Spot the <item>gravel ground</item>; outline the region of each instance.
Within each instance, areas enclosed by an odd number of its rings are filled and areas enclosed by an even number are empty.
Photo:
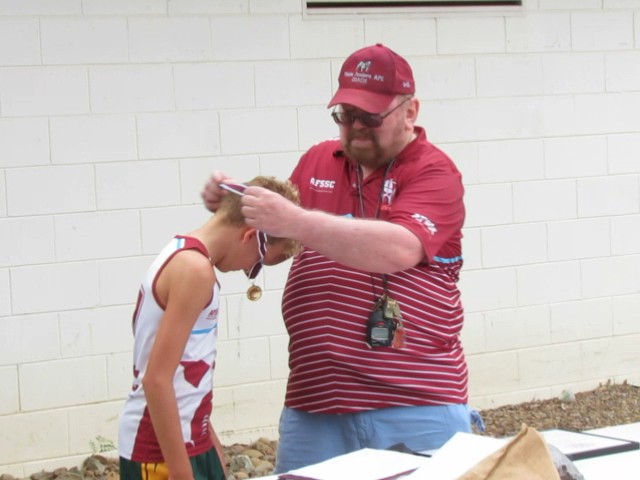
[[[573,394],[567,391],[560,399],[536,400],[515,405],[509,405],[481,411],[486,428],[485,435],[499,437],[516,435],[524,423],[538,430],[558,428],[580,430],[585,430],[629,423],[640,422],[640,387],[625,383],[617,384],[609,382],[593,390]],[[231,472],[229,480],[240,480],[265,476],[272,473],[275,460],[276,441],[263,438],[251,444],[237,444],[225,446],[226,460]],[[31,476],[30,480],[119,480],[118,468],[116,459],[94,455],[86,459],[84,467],[68,469],[63,467],[51,472],[40,472]],[[1,475],[0,480],[17,480],[7,475]]]
[[[624,382],[620,384],[606,383],[593,390],[572,394],[568,391],[560,398],[533,401],[514,405],[508,405],[480,412],[486,427],[486,435],[498,437],[509,436],[517,434],[523,422],[539,431],[557,428],[573,430],[586,430],[630,423],[640,422],[640,387]]]

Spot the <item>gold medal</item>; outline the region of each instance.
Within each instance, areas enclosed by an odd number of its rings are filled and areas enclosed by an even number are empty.
[[[260,287],[257,285],[253,284],[248,288],[247,293],[247,298],[252,301],[256,301],[260,299],[262,295],[262,291]]]

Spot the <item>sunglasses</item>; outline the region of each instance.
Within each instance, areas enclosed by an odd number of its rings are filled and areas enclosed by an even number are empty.
[[[249,280],[254,280],[262,269],[263,264],[267,248],[267,234],[257,229],[258,251],[259,259],[249,270],[245,272]],[[227,183],[219,183],[220,188],[238,195],[243,196],[247,186],[243,184]]]
[[[372,128],[380,127],[383,123],[384,119],[408,101],[412,97],[409,97],[387,112],[383,114],[382,113],[376,114],[365,112],[357,114],[340,110],[336,111],[334,110],[331,114],[332,117],[337,124],[345,126],[350,126],[354,124],[356,120],[359,120],[365,127]]]

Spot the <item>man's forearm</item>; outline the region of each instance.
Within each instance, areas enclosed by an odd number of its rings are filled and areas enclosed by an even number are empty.
[[[318,211],[305,211],[293,225],[292,237],[314,250],[341,264],[366,271],[381,273],[390,273],[407,269],[418,264],[424,257],[422,246],[417,236],[403,226],[380,220],[366,219],[357,219],[337,216]]]

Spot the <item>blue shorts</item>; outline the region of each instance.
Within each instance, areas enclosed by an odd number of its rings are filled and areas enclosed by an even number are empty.
[[[471,432],[470,413],[466,403],[457,405],[396,407],[343,414],[332,414],[310,413],[286,407],[282,411],[279,427],[279,441],[275,473],[281,473],[326,460],[330,458],[364,448],[384,449],[399,443],[404,443],[410,450],[421,451],[439,448],[457,432]]]

